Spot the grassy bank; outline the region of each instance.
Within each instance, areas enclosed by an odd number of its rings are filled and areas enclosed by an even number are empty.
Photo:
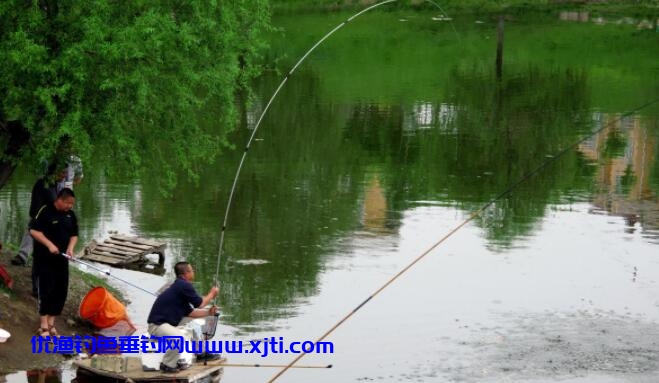
[[[517,13],[531,11],[554,11],[567,10],[592,12],[596,15],[619,14],[631,17],[649,17],[654,18],[659,17],[659,1],[636,1],[632,0],[620,1],[584,1],[540,0],[535,1],[521,0],[496,1],[480,0],[422,0],[400,0],[386,6],[388,8],[398,8],[421,7],[441,9],[449,14],[459,13],[463,14],[468,13],[482,14],[497,12]],[[345,10],[358,10],[377,3],[383,0],[272,0],[272,8],[275,13],[283,14],[288,13],[326,12]]]

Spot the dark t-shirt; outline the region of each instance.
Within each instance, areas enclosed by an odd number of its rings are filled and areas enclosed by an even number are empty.
[[[197,293],[191,283],[181,278],[177,278],[164,292],[157,297],[146,322],[158,325],[166,323],[176,327],[184,317],[189,315],[193,309],[199,307],[203,299]]]
[[[47,184],[44,177],[42,177],[36,181],[33,187],[31,195],[31,200],[29,212],[30,217],[34,219],[37,214],[39,210],[43,205],[52,204],[55,200],[57,196],[57,185],[51,185]]]
[[[38,212],[31,225],[31,229],[42,232],[58,248],[61,253],[65,252],[68,246],[70,238],[74,236],[78,236],[78,227],[76,215],[72,209],[66,212],[58,211],[53,204],[49,204],[42,207]],[[47,247],[35,240],[34,243],[34,251],[35,261],[39,258],[51,260],[55,262],[59,262],[68,263],[67,259],[62,256],[55,256],[49,252]]]

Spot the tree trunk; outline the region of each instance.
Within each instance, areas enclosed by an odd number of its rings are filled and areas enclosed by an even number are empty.
[[[496,65],[496,76],[497,80],[501,80],[502,76],[503,54],[504,27],[504,16],[500,14],[498,24],[497,42]]]
[[[21,151],[30,142],[30,134],[20,121],[0,121],[0,131],[2,135],[6,137],[6,141],[7,143],[0,159],[0,189],[2,189],[13,173],[19,160]]]

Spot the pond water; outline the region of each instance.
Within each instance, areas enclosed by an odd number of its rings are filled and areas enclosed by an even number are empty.
[[[240,177],[228,223],[220,270],[222,319],[216,340],[241,340],[280,337],[289,342],[317,339],[400,271],[485,206],[483,213],[467,223],[368,303],[326,339],[334,344],[334,354],[305,356],[299,365],[333,365],[332,369],[291,369],[279,382],[419,381],[424,382],[650,382],[659,377],[659,116],[659,34],[631,23],[616,23],[555,13],[512,18],[506,20],[503,77],[495,78],[496,18],[486,16],[446,17],[436,10],[375,10],[350,23],[320,46],[288,81],[264,118]],[[107,237],[110,231],[166,240],[168,270],[164,277],[123,270],[114,273],[154,292],[172,277],[171,264],[185,258],[196,267],[199,290],[207,290],[215,274],[220,229],[229,190],[245,141],[283,75],[270,71],[255,83],[256,101],[243,111],[242,122],[231,138],[237,149],[225,152],[216,165],[204,169],[198,186],[183,180],[170,197],[163,197],[151,182],[106,178],[89,163],[82,183],[77,189],[82,244]],[[286,72],[315,41],[350,15],[342,14],[278,16],[268,57]],[[0,194],[2,241],[19,243],[36,170],[24,165]],[[130,314],[142,333],[153,298],[126,286]],[[223,382],[268,381],[279,369],[226,367]],[[280,353],[262,358],[257,355],[228,355],[232,363],[287,364],[293,357]],[[25,372],[6,377],[11,382],[25,381]],[[63,367],[62,382],[72,379],[72,370]]]

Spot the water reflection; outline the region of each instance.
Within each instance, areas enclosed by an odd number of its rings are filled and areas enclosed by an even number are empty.
[[[45,369],[30,370],[25,372],[25,378],[28,383],[59,383],[61,380],[61,371],[57,368],[49,368]],[[19,372],[18,376],[12,377],[6,381],[8,382],[19,382],[21,374]]]
[[[5,383],[48,383],[71,382],[75,376],[74,371],[70,369],[70,362],[67,362],[58,367],[40,369],[36,369],[14,373],[4,376],[0,376],[0,382]]]
[[[562,11],[559,15],[559,19],[563,21],[571,21],[588,22],[590,17],[590,12],[586,11]]]
[[[592,22],[599,25],[610,24],[627,24],[636,26],[637,29],[659,29],[659,18],[655,22],[653,19],[647,18],[640,19],[632,17],[604,17],[600,16],[592,17],[589,11],[561,11],[558,18],[562,21],[583,22],[581,23]]]
[[[387,201],[385,191],[377,174],[374,174],[370,182],[365,185],[363,204],[362,220],[362,224],[365,230],[371,233],[378,234],[389,234],[393,232],[389,222]]]
[[[403,130],[411,133],[418,130],[436,128],[448,134],[455,134],[456,132],[454,123],[457,117],[457,106],[447,103],[440,103],[437,105],[427,102],[416,102],[412,107],[412,112],[404,114],[403,126]]]
[[[597,113],[595,129],[603,130],[578,146],[579,151],[597,166],[595,178],[597,188],[592,198],[593,212],[601,211],[623,217],[628,227],[627,233],[633,233],[639,226],[645,237],[656,242],[659,234],[659,199],[656,189],[658,176],[657,171],[657,131],[652,129],[658,121],[637,115],[622,117],[616,114]]]

